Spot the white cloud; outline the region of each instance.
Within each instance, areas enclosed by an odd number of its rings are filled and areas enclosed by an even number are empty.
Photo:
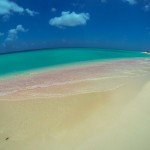
[[[149,11],[150,9],[150,2],[148,5],[147,3],[144,7],[145,12],[146,11]]]
[[[132,5],[134,5],[138,2],[135,0],[124,0],[122,1],[127,2]]]
[[[53,12],[56,12],[57,11],[56,8],[51,8],[52,13]]]
[[[3,36],[5,34],[1,32],[0,31],[0,36]]]
[[[9,0],[0,0],[0,15],[7,16],[8,16],[14,13],[26,13],[30,15],[30,16],[34,16],[35,15],[40,13],[31,10],[27,8],[28,9],[25,9],[14,2]]]
[[[4,15],[12,13],[12,12],[23,13],[24,9],[20,6],[13,2],[8,0],[0,0],[0,15]]]
[[[21,32],[25,32],[29,31],[26,29],[21,25],[17,25],[17,27],[13,29],[11,29],[8,31],[8,35],[6,39],[5,38],[5,42],[10,42],[16,40],[18,37],[18,33]]]
[[[63,27],[67,26],[72,27],[82,25],[86,25],[87,22],[90,18],[89,13],[80,13],[78,14],[74,12],[70,12],[68,11],[66,12],[62,12],[60,17],[55,17],[51,19],[50,18],[49,24],[53,26],[59,27]]]
[[[34,16],[39,14],[39,12],[33,11],[28,8],[24,10],[28,13],[26,14],[29,14],[30,16]]]

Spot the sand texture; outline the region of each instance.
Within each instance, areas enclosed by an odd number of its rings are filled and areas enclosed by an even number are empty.
[[[4,79],[0,79],[0,150],[149,150],[150,148],[150,66],[150,59],[132,59],[127,60],[118,60],[95,63],[73,67],[60,68],[55,70],[46,70],[39,72],[35,72]]]

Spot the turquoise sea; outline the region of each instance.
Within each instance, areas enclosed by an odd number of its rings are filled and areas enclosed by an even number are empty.
[[[110,49],[106,49],[78,48],[69,48],[65,49],[46,49],[24,52],[11,53],[5,54],[1,54],[0,57],[0,76],[12,74],[20,72],[23,72],[35,69],[38,69],[46,67],[52,67],[60,65],[74,63],[88,61],[102,60],[111,59],[133,58],[146,57],[150,57],[150,55],[144,53],[132,51],[114,50]]]

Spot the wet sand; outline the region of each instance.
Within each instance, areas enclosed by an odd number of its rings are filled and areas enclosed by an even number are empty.
[[[150,59],[139,59],[137,60],[127,60],[99,63],[94,63],[79,67],[60,69],[53,71],[44,71],[40,73],[36,73],[5,79],[0,81],[0,149],[7,150],[14,150],[18,149],[25,150],[78,150],[139,150],[146,150],[150,149],[150,115]]]

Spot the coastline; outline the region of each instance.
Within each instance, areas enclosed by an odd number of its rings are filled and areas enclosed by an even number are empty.
[[[85,67],[90,66],[101,64],[115,62],[124,61],[141,60],[146,60],[150,59],[150,57],[135,57],[131,58],[120,58],[104,59],[100,60],[84,61],[72,63],[64,64],[53,66],[33,69],[29,70],[21,71],[14,73],[12,73],[4,75],[0,75],[0,81],[4,80],[8,80],[10,79],[23,77],[32,75],[41,74],[39,73],[53,72],[61,70],[73,69]]]
[[[76,65],[80,65],[85,64],[92,62],[103,62],[111,60],[131,59],[150,58],[149,55],[141,52],[136,52],[112,50],[96,49],[86,49],[83,48],[79,49],[55,49],[51,51],[47,50],[34,51],[21,53],[15,53],[4,55],[0,55],[0,68],[3,68],[0,72],[0,80],[3,76],[4,79],[7,76],[11,76],[19,74],[29,73],[33,71],[37,71],[37,72],[41,70],[52,69],[70,66],[72,67]]]
[[[35,99],[38,98],[38,94],[40,97],[40,93],[42,94],[41,97],[47,95],[49,98],[51,92],[51,97],[62,97],[66,92],[67,97],[67,90],[69,90],[69,86],[71,88],[70,95],[86,93],[85,90],[88,90],[89,92],[102,91],[106,91],[124,85],[126,81],[131,80],[136,77],[141,77],[145,75],[148,76],[149,74],[150,59],[146,58],[142,58],[138,59],[118,59],[113,60],[97,61],[82,63],[78,63],[51,68],[40,69],[12,76],[8,76],[4,78],[0,79],[0,100],[6,96],[9,95],[8,97],[18,94],[19,95],[25,92],[29,99],[32,95],[37,95],[37,97],[35,96]],[[108,82],[112,80],[116,82],[109,86]],[[102,86],[97,86],[97,83],[104,85]],[[39,94],[35,91],[38,90]],[[93,84],[93,87],[90,85]]]

